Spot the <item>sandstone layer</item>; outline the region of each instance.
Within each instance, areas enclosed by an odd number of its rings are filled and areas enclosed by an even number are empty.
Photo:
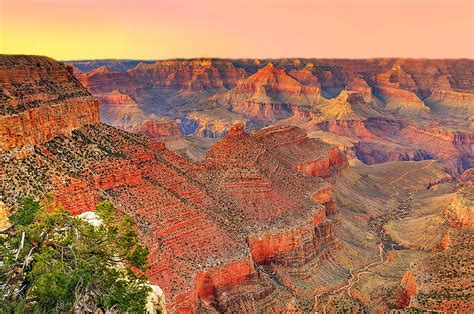
[[[92,211],[95,203],[104,198],[113,201],[119,209],[132,215],[137,221],[141,236],[151,249],[150,261],[153,266],[147,274],[151,282],[160,286],[165,293],[169,309],[173,311],[202,308],[224,311],[240,311],[245,308],[282,310],[289,293],[271,280],[273,264],[294,269],[313,263],[333,250],[335,245],[334,226],[329,217],[337,212],[330,185],[319,178],[306,177],[275,156],[278,152],[242,130],[237,134],[231,132],[225,140],[214,147],[201,164],[194,164],[169,151],[159,142],[98,124],[74,131],[71,137],[59,136],[49,142],[35,146],[32,154],[21,159],[5,158],[3,184],[6,188],[2,197],[14,209],[20,195],[41,195],[49,190],[54,193],[56,201],[74,214]],[[251,299],[242,299],[242,289],[246,290]],[[259,265],[267,267],[269,272],[256,271]],[[333,172],[323,170],[325,176]]]
[[[306,311],[313,298],[312,290],[316,287],[315,275],[308,280],[309,269],[317,271],[317,265],[337,250],[337,240],[334,235],[335,225],[332,217],[338,212],[330,183],[319,177],[332,177],[348,166],[345,157],[328,145],[307,138],[305,132],[295,127],[271,127],[259,133],[247,134],[242,123],[233,126],[223,140],[213,146],[202,162],[194,163],[167,149],[165,143],[151,138],[126,132],[98,122],[99,108],[93,98],[88,95],[94,105],[90,107],[95,118],[80,126],[71,121],[68,132],[55,132],[49,137],[32,143],[28,154],[18,156],[14,147],[8,147],[1,155],[2,200],[9,209],[15,210],[24,195],[41,198],[47,193],[53,193],[55,202],[75,215],[92,211],[98,201],[106,199],[115,203],[118,211],[129,214],[137,220],[137,232],[151,251],[149,258],[151,267],[147,274],[150,282],[161,287],[166,297],[167,306],[171,312],[250,312],[281,311],[292,305]],[[162,125],[156,121],[145,122],[147,136],[175,137],[179,132],[177,125]],[[108,95],[114,104],[120,103],[131,105],[130,99],[118,91]],[[64,70],[67,78],[71,75],[63,66],[49,59],[36,57],[27,62],[50,62],[53,66]],[[54,88],[62,88],[60,79],[56,78],[46,97],[55,98]],[[39,101],[32,110],[39,108],[49,109],[56,105]],[[315,164],[310,172],[298,168],[301,163]],[[40,120],[36,124],[42,128],[48,128],[48,122]],[[282,137],[288,141],[282,145],[274,145]],[[35,90],[31,90],[27,97],[38,97]],[[79,84],[78,93],[87,93]],[[79,111],[81,104],[75,103],[74,110]],[[108,68],[95,71],[109,73]],[[303,286],[307,291],[298,295]],[[11,57],[18,62],[23,57]],[[18,89],[26,92],[21,83]]]
[[[31,145],[41,144],[58,135],[70,135],[72,131],[88,124],[94,124],[99,122],[98,103],[80,84],[71,72],[71,68],[44,57],[20,56],[10,56],[6,55],[0,57],[0,89],[1,93],[0,118],[0,150],[6,150]]]

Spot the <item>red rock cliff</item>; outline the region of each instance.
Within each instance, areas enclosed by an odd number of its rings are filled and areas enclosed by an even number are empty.
[[[5,55],[0,57],[0,84],[2,92],[2,100],[0,104],[0,150],[6,150],[27,145],[34,145],[44,143],[58,135],[70,135],[72,131],[88,124],[94,124],[99,122],[99,104],[81,85],[74,77],[66,66],[46,57],[22,56],[11,56]]]

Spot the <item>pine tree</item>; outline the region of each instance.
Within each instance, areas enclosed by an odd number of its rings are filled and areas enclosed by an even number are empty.
[[[101,223],[95,226],[81,218],[73,216],[61,207],[54,207],[51,197],[42,202],[25,197],[20,208],[10,219],[13,225],[0,236],[0,312],[34,312],[43,313],[76,311],[80,312],[107,311],[140,313],[144,311],[147,296],[150,290],[142,273],[148,268],[146,261],[149,250],[140,244],[134,228],[134,221],[127,215],[119,216],[112,203],[106,201],[98,204],[95,212]]]

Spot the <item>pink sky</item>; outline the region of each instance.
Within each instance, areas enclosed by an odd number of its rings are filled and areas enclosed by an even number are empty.
[[[84,0],[0,0],[0,52],[47,55],[59,59],[125,58],[138,59],[155,59],[185,57],[248,57],[255,58],[306,57],[357,58],[380,57],[449,58],[474,58],[474,0],[381,0],[377,1],[335,0],[125,0],[104,0],[100,1]]]

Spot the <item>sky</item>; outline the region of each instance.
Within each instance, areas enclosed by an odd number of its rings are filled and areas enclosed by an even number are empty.
[[[0,0],[0,53],[45,55],[61,60],[120,58],[131,59],[154,59],[208,57],[235,58],[268,58],[291,57],[338,58],[407,57],[416,58],[474,58],[474,0],[121,0]]]

